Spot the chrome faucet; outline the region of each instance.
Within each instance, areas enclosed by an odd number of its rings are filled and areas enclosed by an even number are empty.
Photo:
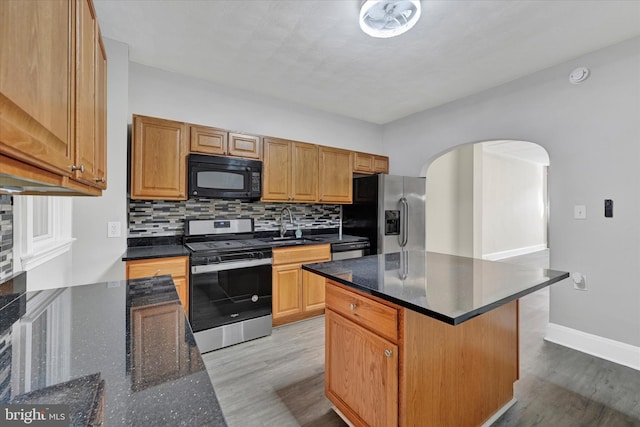
[[[284,215],[285,211],[288,212],[289,216],[289,220],[292,226],[295,226],[290,208],[289,207],[285,207],[281,210],[280,221],[280,237],[284,237],[286,233],[287,229],[286,224],[284,221]]]

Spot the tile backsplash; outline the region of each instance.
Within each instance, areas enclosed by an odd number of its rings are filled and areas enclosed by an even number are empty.
[[[185,218],[208,219],[220,219],[253,218],[255,230],[260,231],[278,230],[279,226],[280,213],[284,207],[289,207],[293,215],[294,223],[304,229],[338,228],[340,221],[340,205],[271,203],[247,202],[236,200],[202,199],[192,199],[185,201],[151,201],[129,200],[128,225],[129,237],[146,237],[184,235]]]
[[[13,209],[11,196],[7,195],[0,195],[0,280],[11,275],[13,268]]]

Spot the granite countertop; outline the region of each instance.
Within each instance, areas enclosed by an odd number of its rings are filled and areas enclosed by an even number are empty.
[[[70,287],[23,293],[0,310],[0,319],[9,320],[0,326],[0,404],[68,404],[72,426],[83,425],[132,426],[226,426],[225,421],[209,377],[170,276],[157,277]]]
[[[302,265],[303,269],[320,275],[337,282],[453,325],[459,324],[476,316],[566,278],[570,275],[565,272],[506,263],[421,251],[406,252],[367,256],[360,258]]]
[[[128,239],[128,247],[122,257],[122,261],[183,256],[189,256],[190,252],[182,244],[182,236],[165,236],[160,237],[132,238]],[[265,242],[264,247],[279,248],[293,246],[321,244],[331,244],[344,242],[349,243],[367,241],[367,237],[344,235],[340,238],[338,232],[330,233],[322,232],[322,230],[305,230],[301,239],[283,240],[278,240],[270,242]],[[277,232],[258,232],[254,234],[257,239],[269,238],[278,236]],[[293,230],[289,230],[287,236],[293,236]]]

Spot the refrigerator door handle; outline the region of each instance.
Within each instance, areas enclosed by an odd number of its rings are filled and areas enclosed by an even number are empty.
[[[399,243],[400,247],[405,247],[408,241],[408,237],[409,213],[409,205],[407,200],[404,196],[400,200],[401,210],[400,227],[401,231],[399,237]]]

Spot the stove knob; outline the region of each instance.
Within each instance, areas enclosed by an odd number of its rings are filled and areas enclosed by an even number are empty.
[[[259,298],[258,296],[254,294],[253,296],[252,294],[251,301],[255,303],[256,302],[257,302]]]

